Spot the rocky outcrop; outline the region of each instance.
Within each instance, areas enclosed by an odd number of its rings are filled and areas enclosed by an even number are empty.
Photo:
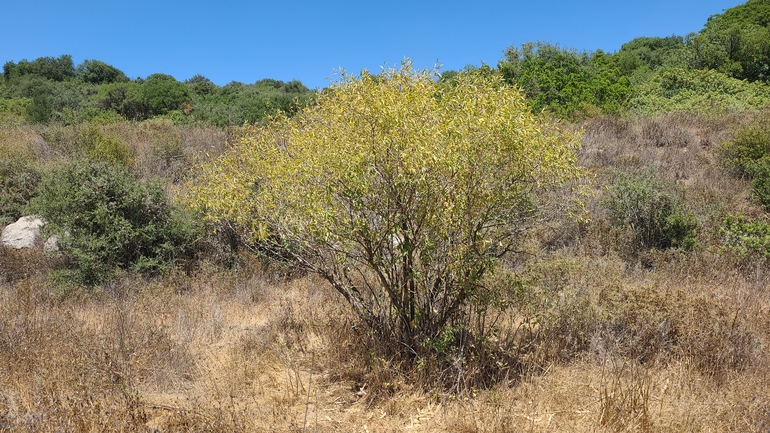
[[[0,236],[0,243],[4,246],[18,249],[38,247],[42,245],[41,234],[41,229],[45,223],[40,217],[34,216],[27,216],[21,218],[16,222],[5,227]]]

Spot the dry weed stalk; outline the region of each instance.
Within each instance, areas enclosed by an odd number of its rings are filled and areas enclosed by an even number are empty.
[[[650,402],[651,376],[647,369],[637,364],[633,364],[623,360],[606,360],[603,365],[602,372],[602,379],[599,398],[600,402],[600,409],[599,424],[615,431],[654,431],[650,411]]]

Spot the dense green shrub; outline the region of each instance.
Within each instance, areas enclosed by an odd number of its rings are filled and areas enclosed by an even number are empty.
[[[505,58],[497,65],[508,82],[519,86],[531,102],[534,113],[547,109],[559,117],[572,118],[594,114],[598,111],[613,113],[619,112],[631,93],[631,83],[620,71],[614,57],[601,51],[583,53],[546,43],[525,43],[521,48],[509,47],[505,52]]]
[[[153,74],[148,77],[142,86],[143,101],[151,116],[160,115],[164,115],[174,110],[181,110],[184,102],[189,102],[191,98],[188,87],[184,84],[177,81],[172,76],[163,74]]]
[[[22,60],[17,63],[9,61],[4,64],[3,70],[6,80],[10,80],[27,75],[36,75],[54,81],[63,81],[75,76],[75,70],[71,55],[63,55],[59,57],[42,57],[38,58],[33,61]]]
[[[252,85],[234,81],[222,87],[218,88],[203,76],[190,78],[188,85],[192,90],[195,97],[192,102],[194,109],[192,115],[195,119],[220,126],[235,125],[241,125],[245,123],[257,123],[268,115],[280,112],[291,114],[295,112],[313,98],[314,93],[298,81],[285,82],[271,79],[260,80]]]
[[[635,249],[642,250],[654,248],[664,249],[672,247],[690,249],[695,246],[695,237],[698,224],[694,216],[684,208],[675,189],[659,179],[657,171],[649,170],[639,174],[621,172],[616,174],[616,179],[609,187],[610,196],[603,201],[604,206],[609,210],[613,224],[630,228],[633,234]]]
[[[25,117],[27,113],[27,110],[32,101],[28,98],[14,98],[12,99],[0,99],[0,115],[6,114],[7,115],[9,114],[13,116],[21,117]]]
[[[738,254],[743,257],[758,259],[766,257],[770,257],[770,223],[761,220],[747,221],[745,217],[741,216],[728,215],[725,219],[720,231],[724,239],[724,248]]]
[[[753,165],[753,174],[754,178],[751,187],[751,195],[766,211],[770,212],[770,159],[764,158]]]
[[[752,179],[751,192],[752,198],[756,200],[766,211],[770,212],[770,123],[770,117],[765,114],[739,127],[732,140],[724,143],[719,149],[719,155],[726,168],[736,175],[750,178]]]
[[[102,84],[118,82],[125,82],[129,81],[128,77],[120,70],[110,65],[98,60],[86,60],[76,67],[75,73],[78,78],[85,82],[96,84]]]
[[[54,275],[60,279],[88,285],[101,283],[110,279],[120,270],[130,270],[148,274],[155,274],[168,270],[176,260],[194,254],[201,231],[198,220],[179,208],[174,208],[160,184],[140,182],[123,167],[89,160],[74,160],[44,175],[37,197],[32,200],[31,208],[47,221],[46,231],[59,236],[60,253],[64,256],[66,266]]]
[[[671,68],[653,76],[650,80],[636,87],[628,105],[630,111],[645,115],[649,115],[676,112],[689,112],[705,114],[718,114],[726,112],[739,112],[762,109],[770,104],[770,87],[761,83],[752,83],[733,78],[715,70],[690,70],[679,68]]]
[[[643,68],[652,71],[664,66],[676,65],[680,66],[684,64],[683,58],[686,47],[683,36],[670,36],[668,37],[640,37],[623,44],[617,55],[618,59],[618,65],[622,73],[626,75],[631,75],[638,69]]]
[[[193,94],[200,96],[204,96],[214,94],[217,92],[218,88],[211,80],[201,74],[197,74],[183,82],[192,90]]]
[[[688,46],[690,53],[690,67],[695,68],[706,68],[720,71],[732,77],[743,80],[769,82],[770,78],[770,30],[770,4],[765,0],[750,0],[743,4],[727,10],[722,14],[710,17],[704,28],[697,34],[688,38]]]
[[[144,101],[141,84],[133,82],[118,82],[104,85],[100,87],[98,93],[95,97],[96,102],[99,107],[104,110],[111,110],[116,112],[128,120],[143,120],[148,116],[149,110]]]
[[[221,126],[240,125],[257,122],[278,111],[291,115],[313,98],[313,92],[297,80],[287,82],[271,79],[260,80],[253,84],[233,82],[221,88],[202,75],[196,75],[182,83],[170,75],[158,73],[132,81],[120,70],[100,60],[85,60],[75,68],[69,55],[57,58],[42,57],[32,61],[6,62],[0,80],[0,113],[14,113],[9,118],[20,116],[33,123],[59,122],[66,124],[75,124],[98,117],[105,112],[114,112],[129,120],[141,120],[158,117],[170,120],[176,124],[198,122]]]
[[[733,139],[723,144],[719,149],[720,156],[727,168],[737,175],[753,177],[758,170],[762,171],[761,165],[767,165],[767,160],[770,156],[770,116],[764,115],[739,127],[735,133]]]
[[[28,121],[35,123],[45,123],[51,121],[67,122],[80,121],[84,116],[84,112],[96,108],[91,101],[93,95],[97,93],[97,86],[92,84],[73,80],[58,82],[34,74],[32,75],[24,75],[11,81],[4,91],[2,97],[9,99],[26,99],[30,101],[25,104],[25,114]]]

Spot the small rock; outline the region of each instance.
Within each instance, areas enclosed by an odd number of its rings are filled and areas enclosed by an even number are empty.
[[[53,235],[46,240],[44,244],[43,249],[45,252],[55,252],[59,251],[58,242],[59,238],[57,235]]]

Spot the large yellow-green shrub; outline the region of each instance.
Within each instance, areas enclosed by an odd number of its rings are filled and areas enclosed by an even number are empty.
[[[539,193],[577,179],[581,174],[574,151],[579,144],[577,138],[534,116],[521,93],[497,75],[462,74],[449,84],[439,84],[431,71],[414,71],[408,61],[399,69],[389,69],[378,75],[345,76],[292,118],[278,116],[264,126],[250,126],[225,155],[200,167],[203,175],[191,190],[190,200],[214,219],[227,219],[247,228],[259,245],[323,276],[349,303],[369,330],[387,341],[396,342],[400,353],[420,354],[438,347],[453,347],[467,331],[465,311],[480,302],[490,302],[481,281],[493,268],[494,260],[511,252],[523,231],[542,220],[541,206],[565,204],[542,201]]]

